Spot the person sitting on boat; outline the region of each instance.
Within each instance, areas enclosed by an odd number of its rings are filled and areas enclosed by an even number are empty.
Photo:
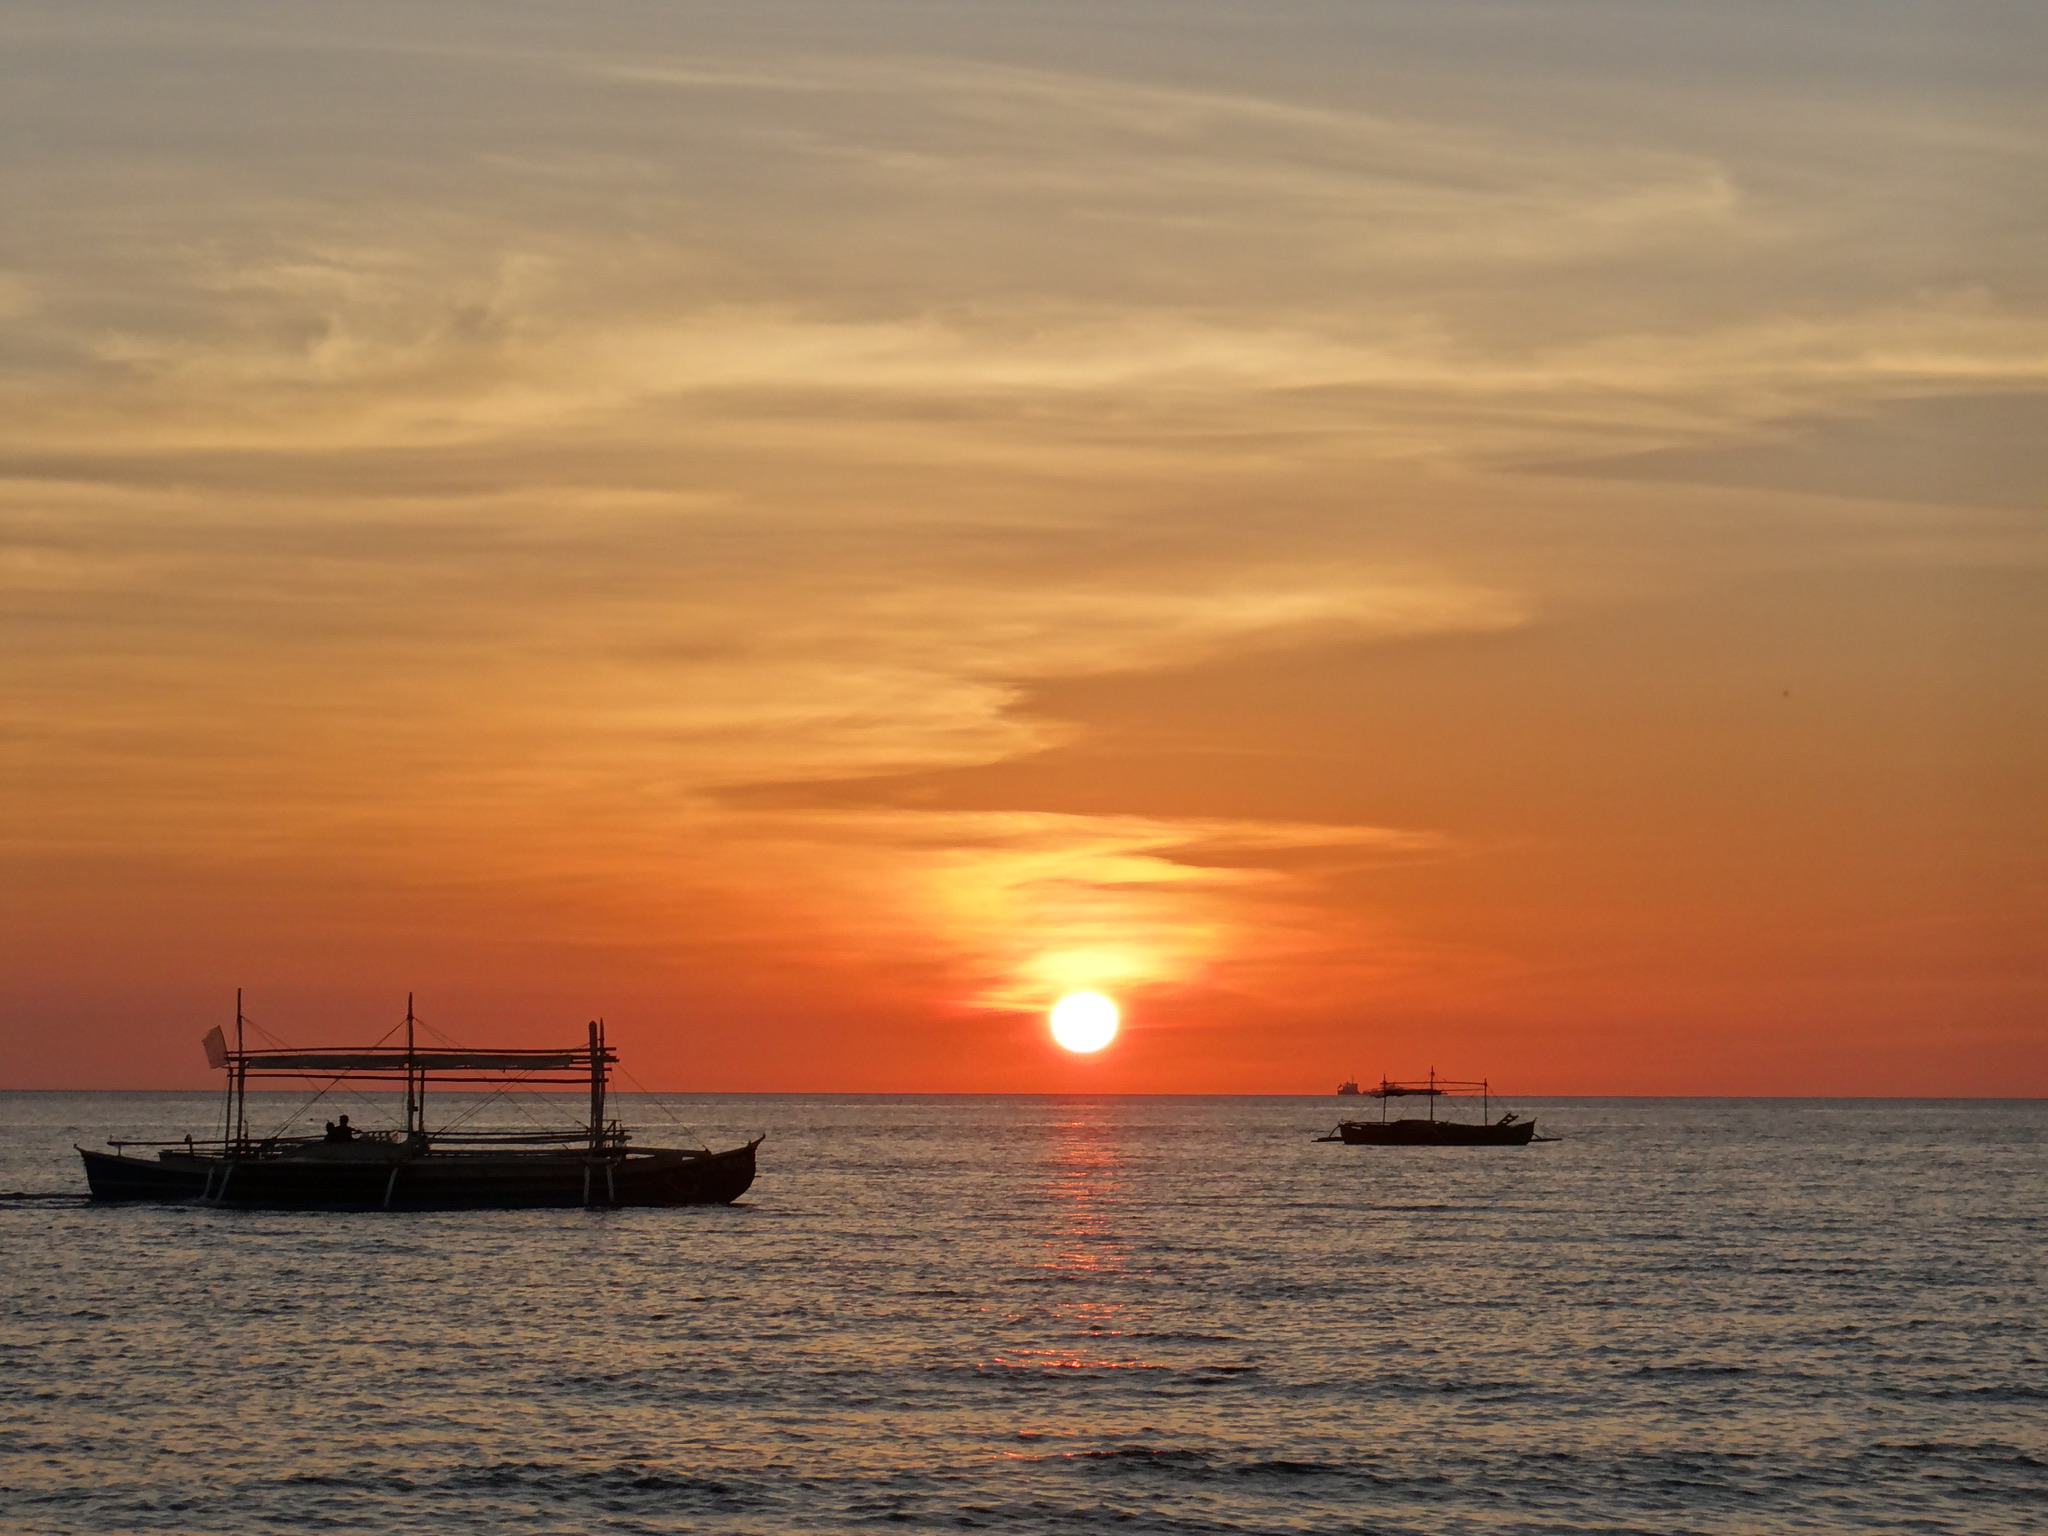
[[[325,1142],[345,1142],[354,1140],[355,1132],[349,1121],[349,1116],[345,1113],[339,1116],[338,1122],[327,1122],[325,1126]]]

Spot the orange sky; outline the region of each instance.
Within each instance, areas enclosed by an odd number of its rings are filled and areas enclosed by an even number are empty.
[[[1483,1074],[1521,1093],[2047,1093],[2048,296],[2027,11],[1792,5],[1258,3],[805,4],[95,7],[12,5],[0,23],[0,808],[0,1086],[186,1087],[207,1081],[196,1040],[248,988],[250,1014],[298,1044],[374,1039],[418,992],[422,1015],[467,1041],[567,1039],[598,1012],[650,1086],[741,1090],[1324,1092],[1345,1075]],[[1125,1034],[1085,1061],[1050,1045],[1043,1009],[1080,986],[1123,1002]]]

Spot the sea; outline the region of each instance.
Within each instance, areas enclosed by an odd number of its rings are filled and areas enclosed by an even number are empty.
[[[35,1533],[822,1533],[905,1529],[1026,1533],[1689,1533],[1942,1532],[2010,1536],[2048,1531],[2048,1308],[2042,1293],[2047,1103],[1971,1101],[1551,1099],[1517,1102],[1553,1140],[1521,1148],[1371,1148],[1316,1142],[1343,1111],[1335,1097],[622,1096],[646,1142],[726,1145],[765,1132],[758,1183],[734,1208],[438,1214],[319,1214],[87,1204],[73,1144],[209,1131],[216,1097],[52,1092],[0,1094],[0,1530]],[[252,1121],[283,1107],[252,1094]]]

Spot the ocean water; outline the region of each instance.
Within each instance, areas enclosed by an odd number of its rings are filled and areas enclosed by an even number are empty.
[[[1521,1149],[1378,1149],[1313,1143],[1339,1115],[1336,1099],[746,1097],[669,1099],[718,1146],[765,1129],[761,1178],[742,1207],[669,1211],[342,1215],[0,1201],[0,1522],[13,1532],[836,1532],[902,1528],[1012,1532],[1739,1533],[1875,1531],[2011,1536],[2048,1529],[2048,1391],[2042,1282],[2045,1105],[2039,1102],[1525,1101],[1560,1142]],[[81,1191],[71,1142],[209,1127],[216,1101],[175,1095],[0,1094],[0,1191]]]

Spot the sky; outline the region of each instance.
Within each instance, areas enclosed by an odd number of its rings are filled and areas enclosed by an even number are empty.
[[[2048,20],[2032,3],[1599,0],[841,0],[132,4],[3,0],[0,50],[0,1087],[187,1088],[209,1081],[197,1038],[235,1007],[290,1044],[360,1044],[418,1013],[465,1043],[552,1043],[601,1013],[637,1082],[680,1091],[1327,1093],[1341,1077],[1477,1076],[1522,1093],[2043,1095],[2048,1072]],[[1044,1010],[1077,988],[1115,997],[1125,1028],[1099,1055],[1059,1051]]]

